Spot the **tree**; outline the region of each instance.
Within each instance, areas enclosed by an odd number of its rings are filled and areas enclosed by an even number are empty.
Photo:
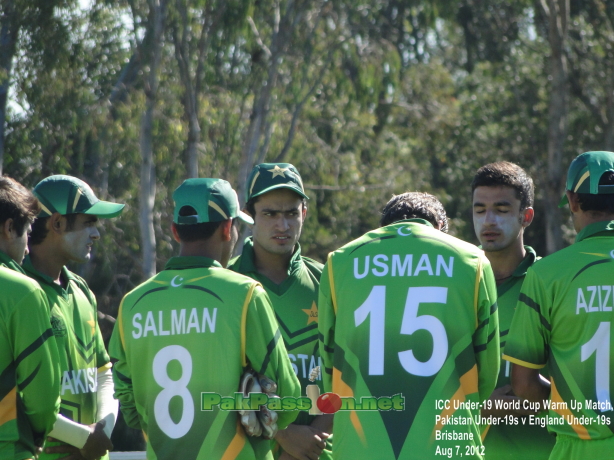
[[[563,246],[561,212],[557,209],[564,183],[564,176],[562,168],[562,163],[565,141],[567,134],[568,100],[568,76],[566,52],[569,17],[569,0],[540,0],[538,3],[544,16],[548,23],[548,40],[550,47],[550,57],[549,61],[551,86],[550,88],[548,118],[548,147],[547,178],[545,182],[546,194],[546,249],[548,254],[555,252]]]

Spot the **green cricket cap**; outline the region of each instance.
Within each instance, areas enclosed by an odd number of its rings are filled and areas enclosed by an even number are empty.
[[[254,166],[249,177],[246,198],[246,202],[255,197],[276,189],[285,188],[292,190],[305,199],[310,199],[305,193],[302,180],[298,171],[292,164],[286,163],[263,163]]]
[[[98,199],[89,185],[83,181],[75,177],[66,175],[54,175],[46,178],[39,182],[33,190],[33,194],[37,197],[41,204],[41,211],[37,217],[47,217],[57,212],[63,215],[77,213],[92,215],[102,218],[110,218],[118,216],[124,208],[126,204],[120,204],[104,201]]]
[[[576,157],[570,165],[567,176],[566,189],[575,193],[598,194],[614,194],[614,185],[599,185],[600,178],[605,172],[614,171],[614,153],[605,151],[593,151],[586,152]],[[558,207],[564,207],[569,201],[564,193]]]
[[[236,192],[226,180],[214,178],[192,178],[184,181],[173,193],[173,200],[175,201],[174,220],[175,224],[194,224],[212,222],[217,222],[237,217],[250,224],[254,223],[253,219],[241,210]],[[195,210],[197,214],[185,216],[180,214],[181,209],[189,205]]]

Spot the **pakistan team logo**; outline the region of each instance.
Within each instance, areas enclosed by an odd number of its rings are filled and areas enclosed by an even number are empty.
[[[66,327],[62,319],[58,317],[54,316],[51,316],[51,324],[54,336],[58,337],[62,337],[66,336]]]

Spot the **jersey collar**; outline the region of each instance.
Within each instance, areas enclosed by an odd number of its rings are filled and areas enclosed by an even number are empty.
[[[169,259],[165,266],[164,270],[171,270],[199,268],[211,268],[209,267],[223,268],[221,264],[217,261],[206,257],[194,256],[176,256]]]
[[[586,226],[578,233],[576,237],[575,242],[579,242],[589,237],[595,236],[600,233],[605,232],[610,232],[608,236],[614,236],[614,221],[601,221]]]
[[[33,278],[40,283],[46,284],[54,288],[60,294],[64,295],[70,281],[76,279],[72,273],[63,265],[60,277],[66,281],[66,288],[56,283],[54,279],[49,276],[38,271],[32,264],[29,254],[23,261],[23,268],[28,276]]]
[[[257,271],[255,261],[252,236],[245,239],[242,253],[240,259],[240,273],[256,273]],[[299,243],[297,242],[288,267],[288,275],[290,276],[298,270],[299,270],[301,262],[301,248]]]
[[[537,256],[535,251],[531,246],[524,246],[526,252],[525,256],[514,272],[512,273],[512,277],[524,277],[526,274],[529,267],[537,260]]]
[[[0,252],[0,265],[4,265],[10,269],[11,269],[25,275],[25,272],[22,267],[7,254],[5,252],[1,251]]]
[[[428,221],[424,219],[418,218],[411,218],[409,219],[405,219],[394,222],[388,225],[395,225],[401,223],[410,222],[422,224],[432,228],[434,228],[434,227],[431,222]]]

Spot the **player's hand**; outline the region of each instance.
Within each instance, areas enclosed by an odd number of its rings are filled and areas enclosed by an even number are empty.
[[[523,409],[522,399],[513,393],[511,385],[507,384],[494,390],[489,399],[491,402],[491,409],[482,409],[482,417],[493,416],[502,418],[508,415],[512,415],[518,417],[537,414],[537,411],[529,409]],[[519,405],[520,409],[516,410],[508,409],[497,409],[498,404],[502,407],[514,407],[511,405]]]
[[[81,453],[86,460],[93,460],[98,459],[107,453],[107,451],[112,450],[113,446],[110,440],[104,431],[104,429],[106,422],[103,420],[89,426],[92,431],[81,451]]]
[[[282,449],[292,457],[298,460],[318,460],[322,452],[326,445],[325,441],[330,435],[308,425],[302,425],[290,424],[286,429],[280,430],[275,438],[280,445]],[[280,460],[284,458],[280,456]]]

